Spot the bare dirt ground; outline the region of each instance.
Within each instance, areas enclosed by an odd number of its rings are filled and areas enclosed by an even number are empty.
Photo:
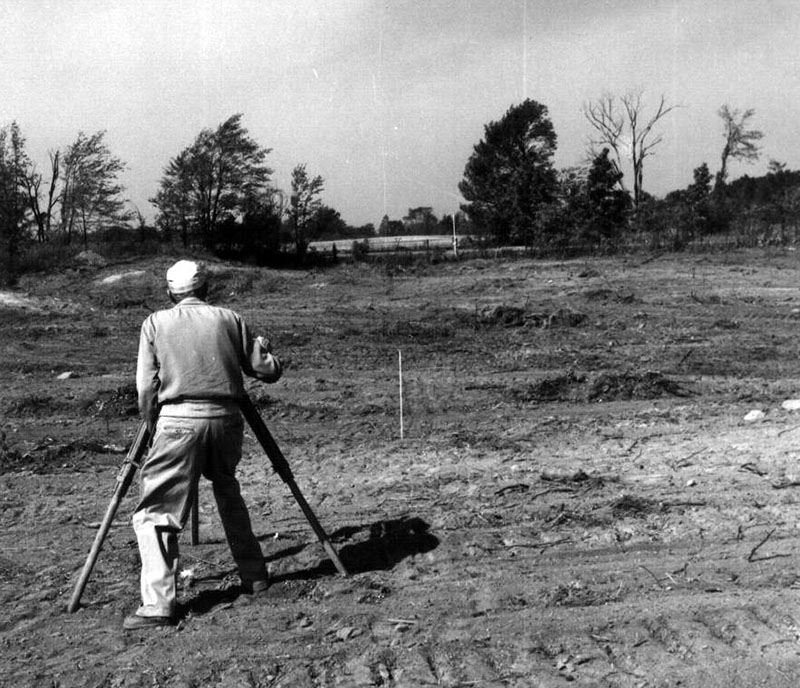
[[[557,262],[475,260],[399,270],[347,264],[325,272],[280,272],[215,264],[214,301],[238,309],[290,363],[278,385],[250,387],[251,395],[288,459],[301,488],[353,575],[338,576],[286,487],[274,474],[251,433],[247,437],[240,479],[274,582],[265,600],[252,604],[241,592],[207,484],[200,487],[200,545],[182,535],[182,620],[176,628],[124,634],[121,619],[137,606],[139,561],[129,520],[137,489],[124,500],[76,614],[64,610],[109,500],[122,457],[138,426],[133,382],[139,325],[150,310],[164,307],[163,273],[174,258],[81,267],[31,278],[0,298],[2,373],[0,461],[0,684],[11,686],[284,686],[686,687],[797,686],[800,681],[800,599],[798,514],[800,413],[783,402],[800,397],[798,257],[795,253],[734,252],[722,254]],[[402,351],[404,410],[400,437],[398,351]]]

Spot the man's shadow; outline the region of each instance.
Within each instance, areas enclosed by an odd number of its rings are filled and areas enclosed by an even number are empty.
[[[365,573],[370,571],[389,570],[405,558],[431,551],[439,545],[439,539],[429,531],[430,526],[420,517],[402,517],[358,526],[346,526],[331,533],[328,540],[337,547],[339,558],[349,574]],[[184,613],[205,614],[219,604],[231,603],[244,592],[239,585],[224,590],[203,590],[185,606]],[[336,575],[337,569],[329,558],[314,566],[271,577],[272,584],[288,581],[308,581]],[[266,557],[267,562],[280,560],[298,554],[312,544],[304,543],[275,552]],[[365,536],[365,540],[348,542]],[[226,572],[221,578],[235,572]]]

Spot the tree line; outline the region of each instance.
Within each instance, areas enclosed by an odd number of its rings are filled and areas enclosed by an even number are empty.
[[[26,242],[46,243],[57,239],[67,244],[78,238],[86,242],[90,233],[109,221],[128,222],[131,216],[121,195],[123,189],[116,179],[125,168],[124,163],[110,152],[105,142],[105,131],[90,135],[80,132],[74,141],[62,151],[58,150],[49,152],[49,180],[27,153],[25,139],[17,123],[0,129],[0,247],[7,262],[18,254]]]
[[[88,245],[90,239],[110,230],[138,228],[140,237],[155,235],[159,242],[178,242],[185,247],[198,246],[223,256],[267,263],[289,250],[295,259],[302,259],[310,242],[319,237],[357,238],[374,233],[374,226],[350,227],[337,211],[322,203],[323,178],[309,173],[304,162],[293,168],[289,194],[275,186],[267,159],[271,151],[254,140],[242,123],[242,114],[236,114],[212,129],[203,129],[187,147],[166,163],[155,197],[149,199],[157,211],[153,226],[149,226],[138,209],[129,209],[119,177],[127,166],[107,148],[105,130],[90,135],[80,132],[75,141],[62,150],[49,151],[49,168],[42,172],[26,151],[26,141],[16,121],[0,130],[0,282],[12,280],[18,259],[24,250],[45,246]]]
[[[455,217],[435,218],[430,208],[409,209],[411,223],[382,219],[380,226],[349,227],[336,210],[322,203],[324,180],[301,163],[292,170],[289,193],[275,186],[268,160],[271,151],[253,139],[237,113],[215,127],[201,130],[192,143],[168,161],[151,202],[157,211],[152,227],[126,200],[119,178],[127,165],[109,150],[104,130],[90,135],[80,132],[69,146],[49,152],[47,169],[41,171],[27,153],[25,139],[16,122],[0,129],[0,282],[13,276],[15,263],[24,251],[46,246],[85,245],[109,229],[139,230],[138,237],[202,247],[225,257],[268,263],[285,254],[302,261],[315,238],[354,239],[380,234],[449,232],[455,222],[460,235],[467,234],[485,246],[522,245],[538,251],[568,254],[618,250],[634,237],[652,246],[679,249],[697,239],[729,231],[732,226],[746,225],[750,232],[773,233],[782,241],[792,240],[800,213],[799,175],[773,160],[765,178],[728,180],[731,162],[758,160],[763,133],[752,126],[755,110],[740,110],[724,105],[719,109],[723,138],[718,170],[713,174],[706,162],[694,170],[692,183],[658,200],[645,191],[645,164],[663,140],[658,126],[677,108],[662,96],[648,115],[641,90],[618,96],[606,94],[581,108],[592,133],[583,164],[559,170],[552,164],[558,140],[546,106],[529,98],[509,108],[499,120],[489,122],[467,161],[459,188],[465,202]]]
[[[311,241],[326,236],[345,238],[373,232],[372,225],[355,229],[347,225],[336,210],[322,203],[323,177],[309,173],[304,162],[292,169],[290,194],[286,194],[272,182],[272,170],[266,163],[270,150],[257,143],[242,124],[242,115],[237,113],[214,129],[203,129],[193,143],[168,162],[156,194],[151,200],[157,211],[155,225],[163,240],[169,241],[176,238],[185,246],[198,244],[221,255],[267,263],[289,244],[295,257],[302,259]]]
[[[678,250],[698,239],[730,231],[734,225],[747,225],[748,229],[768,236],[779,218],[781,240],[788,240],[787,231],[800,224],[800,190],[796,176],[777,161],[771,161],[768,174],[754,186],[748,176],[729,184],[729,164],[734,161],[752,162],[758,159],[763,132],[752,127],[755,110],[738,110],[724,104],[718,111],[722,126],[723,140],[718,171],[713,175],[705,162],[693,171],[693,183],[658,200],[644,190],[645,161],[654,155],[663,138],[657,127],[675,108],[663,96],[648,115],[641,90],[618,97],[608,94],[583,106],[583,113],[592,131],[584,165],[557,170],[553,163],[558,138],[545,105],[529,99],[510,108],[501,119],[485,125],[484,136],[474,147],[458,189],[467,202],[461,206],[477,234],[498,245],[515,244],[562,254],[612,252],[634,239],[647,245]],[[627,184],[623,169],[629,169],[633,184]]]

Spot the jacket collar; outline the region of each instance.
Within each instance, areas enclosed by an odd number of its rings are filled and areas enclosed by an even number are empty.
[[[174,305],[174,307],[183,306],[187,306],[208,305],[207,302],[195,296],[189,296],[184,298],[180,301]]]

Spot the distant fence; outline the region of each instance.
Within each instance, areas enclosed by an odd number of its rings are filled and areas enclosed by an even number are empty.
[[[509,246],[493,247],[482,245],[470,235],[457,236],[458,255],[462,257],[479,255],[498,258],[525,255],[537,258],[608,255],[615,254],[642,254],[667,251],[696,253],[710,251],[722,251],[740,248],[777,247],[793,250],[800,245],[800,227],[780,228],[747,224],[726,232],[700,237],[682,238],[674,230],[658,233],[643,232],[624,236],[621,240],[608,247],[590,243],[570,242],[563,245],[541,246]],[[358,254],[390,254],[395,253],[418,254],[428,252],[453,251],[453,235],[433,235],[413,236],[377,237],[310,242],[309,247],[321,253],[331,253],[335,245],[336,252],[345,255],[353,255],[355,244]]]
[[[361,239],[348,239],[329,241],[315,241],[310,243],[308,247],[320,251],[332,252],[334,245],[339,253],[351,253],[353,249],[353,244],[366,245],[368,252],[373,253],[408,251],[423,251],[435,249],[442,249],[449,250],[453,248],[453,235],[425,235],[420,236],[372,237]],[[458,237],[459,242],[467,237]]]

